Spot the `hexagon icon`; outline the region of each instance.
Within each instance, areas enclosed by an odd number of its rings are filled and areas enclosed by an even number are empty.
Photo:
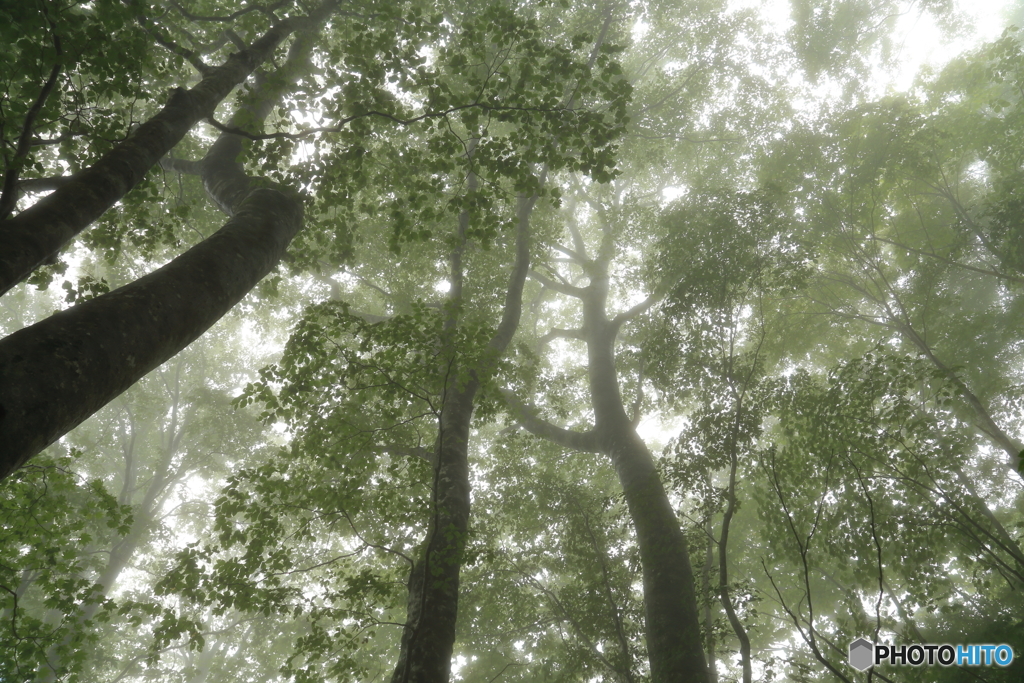
[[[849,645],[849,662],[851,666],[859,671],[864,671],[873,665],[873,660],[874,644],[864,638],[858,638]]]

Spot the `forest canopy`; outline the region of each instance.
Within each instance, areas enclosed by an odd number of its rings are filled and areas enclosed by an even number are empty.
[[[725,683],[787,681],[1008,683],[1024,676],[1024,328],[1024,40],[1021,2],[983,14],[953,0],[605,1],[0,0],[0,682],[280,681]],[[884,645],[1007,644],[1016,656],[1008,666],[853,666],[848,647],[859,638]]]

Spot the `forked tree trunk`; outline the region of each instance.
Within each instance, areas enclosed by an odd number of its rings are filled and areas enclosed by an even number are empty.
[[[522,296],[530,260],[529,221],[537,196],[518,200],[515,260],[510,277],[501,321],[481,361],[468,368],[457,362],[452,366],[439,421],[438,452],[433,489],[432,513],[423,550],[410,575],[406,622],[402,637],[398,662],[391,683],[447,683],[450,677],[458,610],[459,580],[470,515],[470,488],[468,458],[469,437],[475,398],[481,383],[493,373],[496,362],[506,350],[518,327],[522,309]],[[456,312],[461,302],[462,251],[460,246],[452,255],[452,297]],[[464,239],[468,222],[468,213],[460,217],[460,244]],[[456,313],[448,324],[457,325]]]
[[[117,290],[78,305],[0,340],[0,480],[204,333],[278,264],[291,240],[301,228],[303,208],[300,195],[273,186],[254,189],[237,156],[242,144],[236,135],[221,136],[204,161],[204,181],[216,201],[231,217],[223,228],[164,267]],[[259,42],[266,42],[264,58],[295,27],[318,29],[337,5],[337,0],[326,0],[301,24],[282,22],[288,29],[275,28]],[[297,38],[281,75],[286,76],[307,58],[312,30]],[[285,86],[279,82],[258,95],[254,112],[259,120],[269,109],[268,101],[276,101]],[[272,41],[267,38],[276,31],[282,34]]]
[[[596,263],[590,285],[583,291],[584,337],[588,351],[588,373],[598,449],[610,457],[619,479],[634,528],[641,557],[644,595],[646,636],[653,683],[708,683],[708,671],[703,649],[695,587],[687,543],[661,481],[652,456],[627,415],[621,395],[615,361],[614,346],[620,324],[607,318],[608,275],[606,263]]]
[[[276,24],[246,50],[231,55],[222,66],[211,69],[198,84],[189,90],[175,89],[163,109],[133,132],[129,137],[89,167],[70,177],[54,192],[19,214],[0,223],[0,296],[28,276],[138,184],[149,170],[180,141],[198,121],[213,114],[216,107],[230,92],[270,57],[274,50],[295,30],[312,21],[323,20],[321,16],[305,19],[287,19]],[[316,13],[325,15],[335,3],[325,3]]]
[[[607,315],[609,245],[608,241],[598,259],[581,263],[591,278],[586,288],[554,284],[562,291],[581,300],[583,307],[583,327],[572,334],[587,344],[589,389],[595,422],[594,429],[584,433],[562,429],[537,417],[506,392],[510,405],[522,426],[533,433],[566,447],[583,451],[604,453],[611,459],[623,491],[641,555],[645,612],[645,628],[652,683],[709,683],[709,673],[704,654],[694,580],[686,539],[658,474],[653,457],[627,415],[620,391],[614,348],[618,330],[628,316],[610,320]]]

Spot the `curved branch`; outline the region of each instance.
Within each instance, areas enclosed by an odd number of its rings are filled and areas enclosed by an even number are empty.
[[[177,55],[183,58],[191,64],[197,71],[205,76],[212,70],[212,67],[205,63],[199,55],[195,52],[179,45],[170,38],[162,34],[157,27],[144,16],[140,14],[137,18],[137,20],[144,30],[160,45],[172,53]]]
[[[551,248],[564,254],[574,261],[581,265],[586,264],[588,260],[585,255],[556,243],[551,245]]]
[[[523,428],[535,435],[565,448],[581,452],[596,453],[601,452],[596,434],[592,429],[585,432],[579,432],[559,427],[538,416],[533,408],[527,406],[516,397],[512,391],[505,389],[499,389],[500,393],[513,413],[516,420]]]
[[[14,217],[0,222],[0,294],[4,293],[30,274],[118,201],[142,180],[151,167],[182,139],[195,123],[212,114],[215,108],[237,85],[245,80],[291,33],[325,17],[334,9],[338,0],[327,0],[307,19],[287,19],[276,24],[249,48],[230,56],[223,65],[213,69],[191,90],[175,89],[163,109],[90,167],[73,175],[66,185]]]
[[[201,162],[191,161],[191,160],[175,158],[168,155],[160,159],[159,164],[160,168],[164,170],[177,172],[188,175],[202,175],[202,167]]]
[[[583,329],[572,329],[552,328],[538,340],[537,344],[538,348],[542,348],[555,339],[569,339],[585,341],[585,334]]]
[[[612,319],[611,324],[613,328],[617,330],[623,324],[633,319],[647,311],[652,307],[660,300],[662,295],[658,294],[650,294],[644,301],[617,315]]]

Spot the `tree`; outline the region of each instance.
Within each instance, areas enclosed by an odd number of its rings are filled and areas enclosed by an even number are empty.
[[[873,96],[864,76],[892,57],[896,3],[795,2],[788,34],[727,3],[487,4],[247,5],[195,2],[42,4],[7,13],[26,38],[6,42],[13,68],[3,109],[5,168],[0,239],[23,245],[27,227],[51,241],[2,251],[14,282],[48,259],[0,301],[10,335],[0,342],[0,443],[8,479],[0,493],[12,521],[0,561],[8,675],[22,679],[357,680],[682,681],[862,679],[844,659],[852,639],[1020,643],[1016,593],[1024,566],[1016,460],[1020,444],[1017,221],[1019,41],[1012,32],[898,95]],[[270,362],[210,342],[206,362],[224,375],[185,377],[201,400],[143,387],[65,437],[64,433],[222,319],[244,346],[289,334],[281,355]],[[103,31],[137,47],[138,62],[120,71],[92,45]],[[934,671],[888,668],[866,676],[925,681]],[[62,278],[63,302],[32,289]],[[186,86],[160,111],[153,93]],[[224,395],[235,396],[236,419],[223,418]],[[207,435],[180,427],[186,411]],[[940,2],[925,9],[953,26]],[[180,502],[174,526],[158,521]],[[77,235],[62,262],[53,252]]]

